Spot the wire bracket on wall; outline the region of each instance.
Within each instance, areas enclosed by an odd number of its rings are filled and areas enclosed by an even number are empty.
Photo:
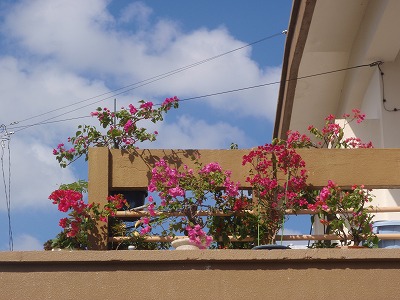
[[[382,61],[378,61],[370,65],[373,66],[377,66],[379,70],[381,79],[382,87],[382,102],[384,110],[388,112],[396,112],[400,110],[400,109],[395,107],[390,109],[387,106],[387,100],[385,96],[385,92],[384,75],[385,75],[383,71],[382,70],[381,66],[383,63]]]

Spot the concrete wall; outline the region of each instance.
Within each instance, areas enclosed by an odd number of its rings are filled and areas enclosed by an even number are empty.
[[[205,250],[181,251],[113,251],[6,252],[0,253],[0,277],[1,299],[178,299],[398,299],[400,288],[396,280],[400,277],[400,250],[394,249],[311,249],[309,250]]]
[[[380,74],[380,70],[376,69],[365,90],[361,90],[361,94],[364,93],[361,105],[361,110],[367,115],[367,119],[362,124],[351,124],[348,136],[355,136],[359,137],[364,141],[372,141],[375,148],[400,148],[400,99],[398,96],[400,92],[399,78],[400,70],[400,58],[395,50],[394,54],[386,58],[383,65],[381,67],[383,74],[383,82]],[[374,205],[387,206],[400,206],[400,190],[389,189],[387,190],[378,190],[374,191],[376,198]],[[381,214],[374,220],[400,220],[400,214]],[[387,101],[383,105],[383,97]],[[395,107],[398,111],[392,111]]]

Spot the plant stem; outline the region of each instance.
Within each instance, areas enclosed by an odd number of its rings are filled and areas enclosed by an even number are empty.
[[[257,246],[261,245],[260,244],[260,208],[258,205],[257,220],[258,218],[257,223],[258,227],[257,228]]]

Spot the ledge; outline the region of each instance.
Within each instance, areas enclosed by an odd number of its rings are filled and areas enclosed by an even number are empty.
[[[400,288],[395,279],[400,277],[400,249],[294,249],[290,250],[236,250],[146,251],[133,250],[117,251],[70,251],[0,252],[0,287],[2,291],[2,299],[47,299],[73,299],[78,295],[82,299],[124,299],[132,295],[137,299],[247,299],[300,299],[303,295],[310,299],[338,299],[338,293],[327,286],[342,287],[340,293],[344,292],[347,299],[395,299],[400,292]]]
[[[158,250],[148,251],[141,250],[101,251],[35,251],[13,252],[4,252],[0,253],[0,264],[47,263],[49,264],[54,263],[115,263],[122,262],[149,263],[153,262],[164,263],[180,261],[205,262],[215,261],[216,262],[237,262],[272,261],[276,262],[281,261],[301,262],[321,261],[325,260],[332,261],[400,261],[400,249],[300,249],[292,249],[290,250],[203,250],[179,251]]]

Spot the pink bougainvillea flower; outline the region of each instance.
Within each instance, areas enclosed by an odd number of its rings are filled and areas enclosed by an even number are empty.
[[[129,112],[133,115],[137,113],[139,111],[135,108],[136,107],[131,104],[129,104]]]
[[[66,218],[61,218],[59,222],[59,226],[63,228],[66,228],[68,225],[68,219]]]
[[[131,129],[133,124],[132,120],[129,119],[125,124],[124,127],[125,132],[129,132]]]
[[[149,226],[147,226],[145,227],[140,230],[140,234],[144,235],[148,234],[151,230],[151,227]]]
[[[171,188],[168,190],[168,194],[172,197],[184,196],[185,194],[184,190],[178,186],[177,187]]]
[[[169,105],[175,102],[179,101],[179,99],[175,96],[172,98],[166,98],[162,104],[163,107],[167,107],[167,109],[169,109]]]
[[[140,106],[140,108],[144,109],[151,110],[153,106],[153,103],[151,102],[144,102],[146,103],[142,103]]]

